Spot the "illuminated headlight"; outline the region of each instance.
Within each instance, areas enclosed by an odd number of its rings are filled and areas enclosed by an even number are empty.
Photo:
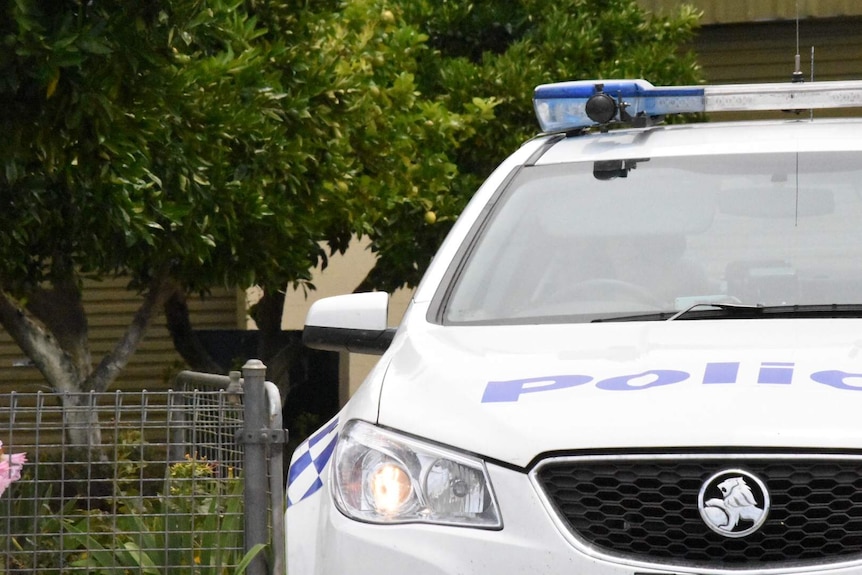
[[[422,442],[360,421],[350,421],[342,431],[335,451],[333,493],[337,506],[342,513],[355,519],[376,523],[428,523],[498,529],[502,525],[485,466],[480,459]]]

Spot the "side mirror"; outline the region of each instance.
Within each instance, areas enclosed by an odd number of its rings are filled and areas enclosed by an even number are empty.
[[[350,294],[325,298],[313,303],[307,314],[302,337],[303,344],[313,349],[329,351],[343,351],[376,355],[382,355],[389,346],[397,329],[387,327],[388,317],[389,294],[382,292],[369,292],[365,293]]]

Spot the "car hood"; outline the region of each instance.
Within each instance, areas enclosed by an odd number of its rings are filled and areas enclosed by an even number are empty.
[[[379,424],[524,468],[544,453],[592,450],[741,447],[760,448],[862,448],[862,425],[857,424],[862,401],[862,319],[782,319],[778,320],[719,320],[493,327],[423,325],[396,339],[380,396]]]

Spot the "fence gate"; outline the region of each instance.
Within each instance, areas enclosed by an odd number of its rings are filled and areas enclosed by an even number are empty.
[[[157,574],[184,573],[221,575],[232,574],[243,564],[250,575],[283,574],[283,444],[285,440],[278,389],[265,380],[265,366],[254,359],[229,377],[183,372],[176,378],[174,390],[155,392],[124,392],[73,394],[15,393],[0,395],[0,574]],[[21,454],[26,459],[16,480]]]

